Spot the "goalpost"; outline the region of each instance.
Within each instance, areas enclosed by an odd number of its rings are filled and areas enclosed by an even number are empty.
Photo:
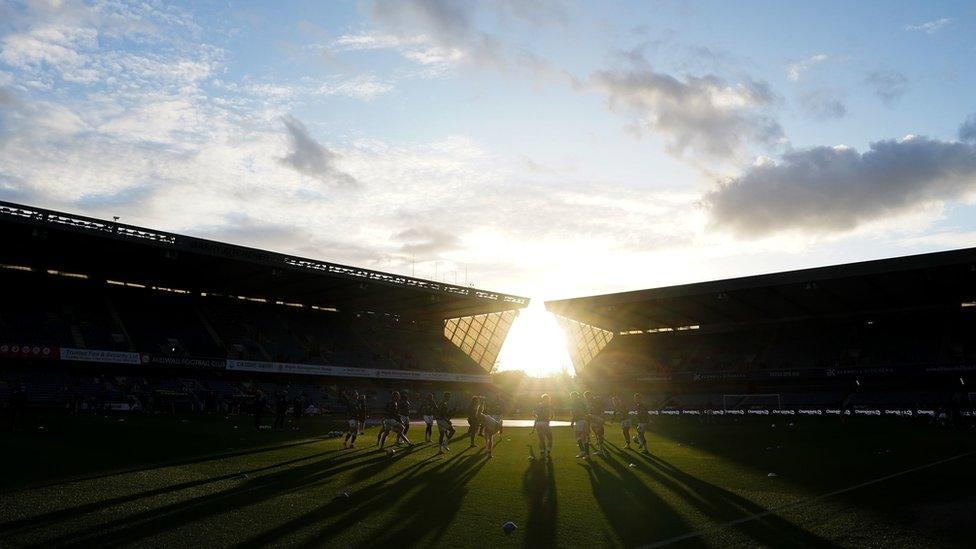
[[[765,393],[767,394],[723,394],[723,409],[728,410],[770,409],[781,409],[781,394]]]

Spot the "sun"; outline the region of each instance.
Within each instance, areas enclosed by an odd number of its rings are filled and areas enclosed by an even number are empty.
[[[560,329],[554,316],[546,310],[541,302],[534,302],[520,312],[513,324],[498,357],[497,371],[520,370],[533,377],[546,377],[564,372],[575,375],[566,345],[563,333]]]

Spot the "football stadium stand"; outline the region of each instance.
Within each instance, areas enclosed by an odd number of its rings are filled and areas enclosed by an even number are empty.
[[[768,394],[768,399],[752,398],[766,406],[789,406],[795,404],[942,404],[967,399],[966,380],[976,369],[976,248],[880,260],[548,302],[545,307],[556,316],[564,330],[577,374],[596,383],[610,379],[640,382],[666,402],[689,406],[727,406],[731,394]]]
[[[91,406],[226,409],[260,389],[270,395],[285,387],[325,406],[344,382],[370,388],[486,383],[512,321],[528,302],[526,298],[314,260],[0,201],[0,230],[5,238],[0,254],[0,284],[4,289],[0,310],[0,400],[24,390],[31,405],[85,408]]]

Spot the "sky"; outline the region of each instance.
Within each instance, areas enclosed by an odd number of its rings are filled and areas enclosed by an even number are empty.
[[[969,2],[655,2],[376,0],[320,2],[0,2],[0,199],[66,211],[347,264],[471,285],[545,300],[973,246],[976,240],[976,4]]]

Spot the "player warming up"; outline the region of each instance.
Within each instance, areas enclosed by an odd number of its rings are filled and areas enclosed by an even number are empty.
[[[590,427],[596,439],[597,447],[596,455],[605,456],[605,419],[602,400],[588,390],[584,394],[584,398],[587,404],[588,412],[587,418],[590,424]]]
[[[431,442],[434,417],[437,405],[433,393],[428,393],[421,405],[421,412],[425,426],[425,442]]]
[[[403,433],[405,437],[408,432],[410,424],[409,411],[411,404],[406,394],[402,395],[398,405],[400,416],[400,420],[403,426]]]
[[[359,395],[359,413],[356,417],[356,419],[359,423],[359,435],[366,435],[366,418],[369,417],[369,409],[366,405],[366,393]]]
[[[485,447],[488,452],[489,458],[493,458],[493,449],[496,435],[500,434],[502,427],[502,421],[500,417],[492,416],[485,413],[485,398],[481,397],[481,410],[478,415],[479,423],[482,427],[483,435],[485,439]]]
[[[613,419],[619,422],[621,427],[625,443],[624,448],[628,449],[630,448],[631,438],[630,432],[632,420],[631,421],[629,410],[620,401],[617,396],[612,396],[611,401],[613,412]]]
[[[475,446],[475,439],[480,429],[479,415],[481,412],[481,398],[478,396],[472,396],[468,409],[468,424],[469,426],[468,435],[470,443],[469,448]]]
[[[575,391],[570,394],[571,400],[571,410],[572,418],[571,423],[575,428],[576,439],[580,452],[576,457],[589,460],[589,427],[587,419],[588,414],[587,405],[580,393]]]
[[[451,421],[451,413],[448,404],[451,398],[451,392],[443,392],[442,401],[436,406],[435,417],[439,433],[439,453],[444,453],[450,450],[448,444],[455,434],[455,430]]]
[[[403,424],[402,419],[400,395],[398,391],[393,391],[391,395],[391,399],[386,408],[386,417],[382,422],[377,443],[381,450],[384,446],[386,439],[391,431],[396,434],[396,440],[398,444],[402,442],[408,445],[413,445],[403,432]]]
[[[368,408],[365,394],[360,394],[358,398],[357,407],[357,417],[358,431],[359,435],[365,435],[364,431],[368,415]]]
[[[347,427],[343,444],[343,448],[354,448],[356,439],[359,431],[359,424],[358,420],[360,407],[359,402],[360,395],[354,390],[349,391],[344,391],[342,395],[346,407],[347,423]]]
[[[533,429],[538,436],[540,448],[540,454],[543,459],[550,459],[553,443],[553,439],[550,426],[550,422],[552,418],[552,406],[550,394],[542,394],[540,400],[534,410],[534,422]]]
[[[634,398],[634,403],[635,419],[637,426],[637,439],[638,445],[642,453],[649,454],[647,447],[646,435],[646,431],[650,420],[650,416],[646,405],[643,400],[643,396],[639,393],[635,393]]]

